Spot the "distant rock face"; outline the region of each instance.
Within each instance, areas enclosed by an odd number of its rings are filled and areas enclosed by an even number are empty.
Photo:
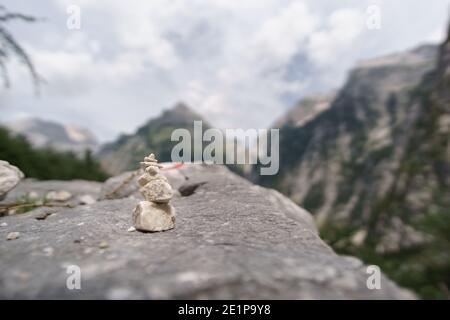
[[[20,181],[25,175],[16,167],[10,164],[6,161],[0,160],[0,200],[4,199],[9,191],[13,189]]]
[[[96,151],[98,147],[98,142],[94,134],[87,129],[72,125],[66,125],[51,121],[34,118],[28,118],[30,119],[19,120],[6,123],[4,125],[14,133],[25,136],[30,143],[35,147],[39,148],[46,147],[50,147],[59,151],[72,151],[76,153],[82,153],[86,150]]]
[[[89,206],[78,206],[74,208],[59,208],[44,220],[38,218],[42,214],[39,210],[1,218],[5,223],[0,229],[0,298],[115,299],[119,291],[121,299],[291,299],[409,299],[414,297],[410,292],[399,288],[382,274],[380,290],[368,290],[366,267],[356,258],[338,256],[320,239],[310,214],[276,191],[257,186],[231,173],[224,166],[189,165],[164,172],[175,189],[186,183],[201,183],[190,196],[175,195],[171,202],[179,214],[177,228],[165,233],[146,233],[134,232],[130,225],[130,213],[136,204],[135,195],[119,199],[99,201]],[[67,266],[77,265],[81,271],[81,290],[69,290],[66,285],[68,275]],[[7,239],[10,232],[20,232],[20,236],[13,241]]]
[[[411,51],[363,62],[351,72],[348,80],[328,109],[300,127],[285,126],[280,131],[280,171],[277,177],[259,176],[259,183],[276,188],[313,214],[327,240],[337,249],[349,253],[360,254],[367,259],[376,259],[386,266],[385,270],[404,284],[413,287],[424,297],[448,297],[448,290],[440,284],[447,282],[448,273],[440,270],[449,270],[450,258],[448,254],[440,255],[435,253],[437,249],[449,253],[448,236],[449,232],[450,180],[450,30],[448,39],[440,46],[423,46]],[[417,283],[419,278],[427,279],[427,283]]]
[[[133,170],[138,168],[138,163],[150,152],[157,154],[161,162],[171,161],[171,153],[173,146],[178,142],[171,142],[170,136],[173,130],[179,128],[185,128],[192,132],[194,121],[203,121],[203,126],[205,130],[209,125],[202,118],[183,103],[178,103],[174,107],[163,112],[160,116],[150,120],[131,135],[122,135],[117,141],[104,145],[98,153],[98,157],[104,169],[111,174],[119,174],[125,171]]]
[[[424,76],[435,68],[438,52],[437,46],[423,46],[411,51],[363,62],[351,72],[348,80],[327,109],[319,114],[310,121],[300,126],[285,125],[280,131],[280,170],[278,176],[257,176],[259,183],[281,190],[297,203],[313,213],[321,226],[341,221],[358,226],[366,226],[376,213],[372,210],[394,185],[397,171],[406,148],[410,127],[419,114],[418,104],[411,101],[411,91],[421,83]]]
[[[292,108],[283,116],[279,119],[275,121],[271,128],[281,128],[287,126],[299,127],[312,120],[319,114],[329,108],[331,104],[335,97],[335,93],[331,94],[325,95],[320,95],[303,98],[299,103]]]

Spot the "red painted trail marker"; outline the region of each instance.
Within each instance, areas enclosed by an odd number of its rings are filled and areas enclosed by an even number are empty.
[[[176,169],[178,169],[184,166],[184,163],[180,162],[176,162],[178,163],[172,163],[169,165],[168,166],[164,165],[163,164],[163,168],[160,170],[164,171]]]

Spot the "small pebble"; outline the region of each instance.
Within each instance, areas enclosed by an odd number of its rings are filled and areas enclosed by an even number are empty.
[[[47,247],[43,249],[44,254],[49,257],[53,255],[54,251],[55,250],[51,247]]]
[[[31,276],[30,273],[21,271],[19,271],[15,273],[15,275],[21,282],[25,282],[29,280],[30,276]]]
[[[79,200],[78,198],[80,204],[85,205],[90,205],[96,202],[96,199],[92,196],[88,194],[86,194],[81,196],[80,195]]]
[[[7,236],[7,240],[14,240],[20,237],[20,233],[18,232],[10,232]]]
[[[102,241],[99,245],[99,248],[104,249],[109,247],[109,245],[106,241]]]
[[[39,194],[37,192],[33,191],[29,192],[27,194],[28,199],[33,200],[38,200],[39,198]]]
[[[93,249],[94,248],[88,247],[84,249],[83,252],[84,254],[88,254],[92,253]]]
[[[0,227],[6,227],[8,224],[6,222],[2,222],[0,225]]]
[[[129,227],[127,231],[129,232],[133,232],[136,231],[136,228],[132,226],[130,228]]]
[[[70,192],[63,190],[61,191],[51,191],[47,193],[46,197],[45,197],[47,201],[62,202],[68,201],[71,197],[72,199],[72,195]]]

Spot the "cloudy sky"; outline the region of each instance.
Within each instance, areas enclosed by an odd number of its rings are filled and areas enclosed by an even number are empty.
[[[218,128],[265,128],[302,96],[324,92],[337,88],[343,83],[349,69],[361,60],[411,48],[423,43],[436,43],[443,38],[449,16],[450,0],[374,0],[370,1],[354,0],[188,0],[177,1],[163,0],[122,1],[102,0],[50,0],[44,1],[8,0],[2,2],[9,10],[32,14],[46,20],[35,24],[12,23],[8,26],[16,38],[27,50],[33,59],[38,71],[45,79],[40,96],[36,97],[27,70],[16,61],[9,61],[12,85],[10,89],[0,88],[0,121],[7,121],[17,118],[33,116],[89,127],[103,141],[114,139],[121,132],[133,132],[137,127],[178,101],[184,101]],[[81,29],[67,29],[68,8],[75,4],[81,9]],[[366,27],[373,11],[366,11],[372,4],[381,10],[381,30]]]

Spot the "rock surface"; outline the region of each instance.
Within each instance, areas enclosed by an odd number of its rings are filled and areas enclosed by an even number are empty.
[[[183,197],[176,193],[171,202],[177,211],[178,227],[163,233],[150,233],[130,232],[130,213],[137,202],[135,197],[101,201],[92,205],[61,209],[44,220],[35,220],[36,212],[0,218],[8,224],[0,230],[0,298],[48,298],[52,299],[115,298],[117,292],[121,291],[121,298],[188,298],[261,299],[298,298],[402,299],[415,298],[410,292],[399,288],[382,274],[380,290],[369,290],[366,285],[367,278],[366,267],[356,258],[338,256],[320,238],[309,213],[299,207],[276,191],[256,186],[230,172],[222,166],[186,165],[180,169],[168,170],[166,176],[174,187],[186,183],[207,182],[197,188],[193,194]],[[81,290],[70,290],[66,288],[67,268],[70,264],[81,267]],[[6,241],[7,233],[20,231],[20,238],[13,241]],[[109,245],[99,247],[103,242]]]
[[[24,179],[12,190],[8,194],[4,200],[4,202],[13,202],[22,197],[32,197],[38,199],[45,199],[50,194],[51,201],[55,201],[54,195],[59,199],[74,205],[82,203],[83,205],[87,197],[84,196],[89,196],[90,200],[93,199],[95,200],[99,198],[100,192],[103,184],[99,182],[79,180],[63,181],[53,180],[39,181],[32,179]],[[69,198],[68,194],[72,195]]]
[[[116,176],[110,178],[105,181],[101,188],[99,198],[101,200],[114,199],[118,199],[128,197],[132,195],[137,197],[141,197],[138,191],[138,177],[142,174],[143,170],[138,170],[136,171],[130,171],[124,172]]]
[[[7,193],[17,185],[24,176],[24,174],[16,167],[10,164],[6,161],[0,160],[0,200],[2,200],[6,197]]]

